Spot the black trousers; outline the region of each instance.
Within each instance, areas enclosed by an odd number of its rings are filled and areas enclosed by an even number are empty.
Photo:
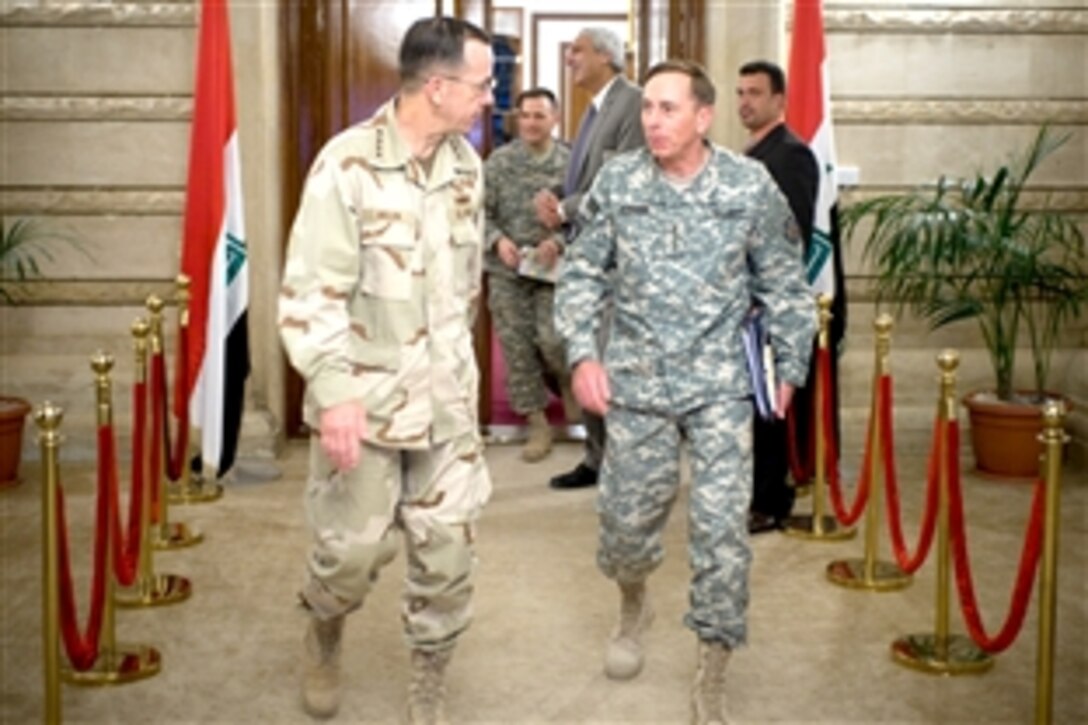
[[[754,512],[781,519],[790,515],[795,500],[795,489],[787,482],[788,470],[788,427],[785,420],[766,421],[755,415],[753,435],[753,494],[751,508]]]

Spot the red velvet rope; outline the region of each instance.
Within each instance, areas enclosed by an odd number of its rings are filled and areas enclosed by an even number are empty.
[[[179,324],[178,337],[178,353],[175,366],[176,382],[175,386],[176,404],[174,408],[174,414],[177,419],[177,434],[172,440],[170,428],[169,414],[164,412],[162,429],[167,461],[166,472],[170,481],[176,482],[181,478],[188,446],[189,427],[188,406],[189,391],[187,381],[188,336],[186,327]],[[159,394],[162,398],[164,411],[172,409],[169,403],[169,392],[166,380],[164,356],[161,352],[153,355],[152,363],[160,368],[157,374],[159,378]]]
[[[891,392],[890,379],[880,381],[880,386],[888,388],[882,392],[889,402],[880,412],[882,417],[880,430],[886,489],[886,508],[893,551],[899,566],[905,573],[914,573],[924,562],[931,546],[936,526],[939,486],[939,467],[946,436],[947,422],[938,417],[934,428],[927,466],[927,484],[918,547],[913,555],[908,552],[905,544],[900,513],[897,476],[894,455],[894,439],[891,423]]]
[[[1011,645],[1022,628],[1038,565],[1043,525],[1043,506],[1045,499],[1045,482],[1041,479],[1036,481],[1031,508],[1014,588],[1010,600],[1010,610],[1002,627],[994,637],[986,633],[977,602],[968,552],[968,545],[964,520],[962,494],[958,459],[957,455],[947,455],[946,460],[949,485],[949,516],[950,536],[956,572],[956,582],[962,610],[969,634],[978,646],[989,653],[1002,652]],[[959,450],[959,432],[957,422],[950,422],[949,445],[951,453]]]
[[[136,581],[141,545],[141,514],[145,492],[145,451],[146,429],[147,389],[146,382],[137,382],[133,389],[133,416],[130,505],[127,526],[127,535],[123,534],[120,518],[119,487],[117,482],[116,447],[112,429],[99,428],[99,459],[103,460],[103,452],[108,450],[111,461],[110,470],[113,481],[110,490],[112,508],[117,514],[112,518],[111,527],[113,541],[114,569],[115,576],[121,586],[130,586]]]
[[[829,485],[829,497],[837,519],[843,526],[850,526],[857,522],[867,506],[871,486],[872,428],[876,415],[872,416],[869,421],[862,467],[859,478],[856,498],[849,510],[845,506],[841,484],[838,457],[838,446],[834,428],[834,414],[831,396],[823,395],[824,403],[822,407],[825,437],[825,470]],[[818,371],[825,391],[831,389],[830,352],[825,349],[820,349],[817,356]],[[876,404],[878,409],[881,404],[880,388],[879,387]]]
[[[109,532],[111,537],[112,561],[114,576],[122,586],[129,586],[135,581],[136,569],[135,561],[131,560],[128,555],[132,545],[131,538],[126,539],[123,534],[121,522],[118,478],[113,428],[109,426],[100,426],[98,430],[99,477],[106,476],[112,514],[109,524]],[[137,536],[137,549],[139,545]]]
[[[86,671],[93,666],[98,656],[100,635],[104,617],[107,569],[106,554],[107,537],[112,513],[102,463],[100,459],[96,503],[96,513],[92,586],[89,618],[86,632],[82,633],[79,628],[71,569],[63,487],[57,483],[57,508],[55,514],[57,524],[58,570],[60,597],[59,608],[60,626],[65,649],[73,668],[78,671]]]
[[[178,349],[175,364],[174,397],[173,413],[185,435],[188,436],[189,418],[189,401],[191,394],[191,382],[189,378],[188,362],[190,351],[189,324],[181,324],[181,318],[179,314],[178,325]]]
[[[150,443],[148,473],[149,477],[148,486],[150,492],[151,512],[150,521],[155,524],[160,523],[162,516],[162,487],[163,457],[165,445],[162,435],[165,425],[165,401],[163,397],[165,386],[164,376],[165,368],[161,352],[152,356],[150,388],[151,394],[151,419],[150,435],[147,439]]]

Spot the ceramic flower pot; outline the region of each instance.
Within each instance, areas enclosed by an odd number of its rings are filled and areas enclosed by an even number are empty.
[[[19,398],[0,396],[0,488],[16,485],[19,481],[18,476],[21,459],[22,443],[26,417],[31,410],[30,404]]]
[[[1042,407],[1039,403],[999,400],[992,392],[976,391],[964,397],[963,402],[969,412],[971,438],[977,468],[980,472],[998,477],[1036,479],[1041,473],[1041,459],[1044,449],[1039,437],[1043,429]],[[1047,393],[1048,398],[1064,399],[1060,395]],[[1070,401],[1064,400],[1067,411],[1072,407]]]

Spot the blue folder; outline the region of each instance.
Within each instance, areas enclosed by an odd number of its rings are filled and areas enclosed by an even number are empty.
[[[774,358],[769,335],[765,323],[765,310],[758,306],[752,308],[743,321],[741,330],[746,363],[748,369],[756,411],[761,418],[769,421],[775,419],[775,402],[777,393],[774,372]]]

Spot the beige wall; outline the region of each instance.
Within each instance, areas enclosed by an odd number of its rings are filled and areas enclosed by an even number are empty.
[[[86,360],[101,346],[117,355],[118,407],[123,425],[132,370],[128,327],[148,291],[168,295],[177,269],[191,107],[196,17],[193,2],[39,2],[0,3],[0,212],[6,218],[40,216],[80,233],[95,257],[93,266],[71,255],[49,269],[50,281],[23,288],[33,304],[0,308],[0,390],[18,392],[35,401],[52,398],[68,407],[69,451],[89,453],[91,438],[91,379]],[[967,173],[1026,141],[1036,124],[1048,119],[1077,132],[1072,145],[1040,178],[1069,210],[1088,216],[1088,42],[1088,13],[1081,0],[979,2],[952,0],[941,4],[848,1],[824,3],[839,163],[859,168],[862,186],[847,194],[924,184],[938,172]],[[280,263],[282,122],[278,2],[232,2],[232,34],[251,270],[250,328],[254,370],[249,383],[244,449],[248,453],[273,453],[283,415],[283,366],[272,318]],[[743,61],[760,55],[785,62],[791,7],[780,0],[708,2],[707,59],[721,98],[713,137],[737,149],[745,138],[732,110],[735,69]],[[934,357],[941,347],[954,344],[963,351],[961,390],[984,385],[989,376],[978,339],[969,327],[930,334],[914,320],[897,325],[893,358],[904,414],[924,425],[932,413]],[[846,404],[863,418],[871,372],[872,310],[856,250],[850,249],[851,339],[844,362]],[[1084,322],[1071,331],[1057,366],[1055,383],[1088,409]],[[1082,459],[1087,428],[1083,412],[1075,423]]]
[[[21,217],[41,218],[55,228],[78,236],[94,261],[65,253],[46,269],[49,280],[16,289],[28,303],[17,307],[0,307],[0,390],[39,402],[51,398],[66,408],[67,456],[90,456],[93,439],[93,400],[88,358],[99,348],[115,355],[115,398],[119,425],[127,427],[133,369],[129,327],[149,292],[170,298],[178,269],[191,113],[198,5],[191,2],[120,2],[108,3],[10,2],[0,5],[0,208],[6,222]],[[282,235],[280,190],[282,135],[278,3],[233,3],[230,13],[250,267],[250,330],[253,370],[248,384],[243,449],[248,454],[273,454],[282,413],[282,366],[272,318]]]

